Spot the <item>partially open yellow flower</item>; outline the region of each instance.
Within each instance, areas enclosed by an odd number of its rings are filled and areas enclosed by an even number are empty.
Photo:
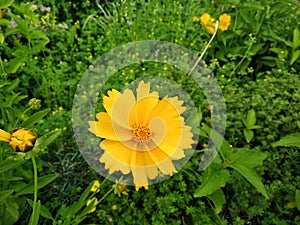
[[[231,16],[227,14],[222,14],[219,18],[219,29],[223,31],[227,30],[230,24],[231,18]]]
[[[94,201],[93,206],[95,206],[95,207],[94,207],[88,212],[90,213],[94,212],[96,210],[96,205],[98,204],[98,201],[96,197],[93,198],[88,200],[87,201],[86,205],[89,206],[91,203],[92,202]]]
[[[94,192],[98,191],[98,189],[100,186],[100,184],[98,180],[95,180],[92,186],[91,191]]]
[[[148,188],[148,179],[153,179],[157,177],[159,173],[166,175],[171,175],[177,171],[172,162],[174,160],[185,158],[184,149],[191,149],[194,142],[192,138],[191,128],[185,125],[184,118],[180,115],[187,109],[181,105],[184,103],[176,97],[165,97],[160,100],[157,92],[150,92],[150,83],[145,84],[142,80],[137,87],[136,97],[132,90],[126,89],[121,93],[116,90],[109,91],[107,96],[103,97],[103,103],[107,112],[101,112],[96,115],[97,121],[89,121],[90,131],[99,137],[104,138],[99,146],[105,151],[100,158],[100,162],[105,163],[105,168],[108,169],[110,174],[117,171],[121,171],[124,174],[132,173],[133,181],[137,190],[141,187]]]
[[[34,145],[37,137],[36,136],[35,134],[28,129],[24,128],[16,128],[12,130],[12,134],[0,129],[0,141],[3,141],[8,143],[15,152],[25,152],[33,148]]]

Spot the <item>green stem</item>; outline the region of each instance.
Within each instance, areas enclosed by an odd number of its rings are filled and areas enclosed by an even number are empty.
[[[114,189],[115,188],[111,188],[106,194],[102,196],[102,198],[98,201],[97,205],[102,201],[104,200],[107,195],[111,193]]]
[[[35,216],[37,203],[38,186],[38,182],[37,167],[36,161],[34,156],[31,157],[32,160],[34,172],[34,194],[33,207],[33,211],[31,217],[32,219],[30,225],[33,224]]]

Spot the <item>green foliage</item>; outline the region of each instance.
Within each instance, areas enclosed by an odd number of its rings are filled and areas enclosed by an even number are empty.
[[[296,134],[289,135],[285,137],[284,137],[278,141],[274,143],[273,142],[273,147],[282,146],[291,146],[300,147],[300,133],[294,133]]]

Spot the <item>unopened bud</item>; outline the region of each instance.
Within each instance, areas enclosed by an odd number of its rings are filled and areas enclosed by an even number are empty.
[[[28,151],[32,149],[36,141],[36,135],[28,129],[24,128],[16,128],[12,130],[12,135],[11,135],[9,144],[14,151],[17,152],[24,152]]]

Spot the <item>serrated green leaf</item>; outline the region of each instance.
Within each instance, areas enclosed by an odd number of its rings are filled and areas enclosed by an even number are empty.
[[[24,162],[19,160],[5,159],[7,160],[5,160],[1,162],[0,163],[0,173],[2,173],[9,170],[14,168],[22,164]]]
[[[300,147],[300,133],[294,133],[296,134],[289,135],[272,144],[273,147],[282,146],[288,147],[289,146]]]
[[[38,183],[38,189],[42,188],[53,181],[54,180],[59,176],[56,174],[49,174],[51,175],[47,175],[40,177],[39,176]],[[24,186],[22,187],[21,185],[21,189],[17,189],[14,191],[18,192],[15,194],[18,196],[26,194],[32,194],[34,191],[34,184],[33,182],[29,184],[27,184]]]
[[[21,124],[21,127],[28,127],[36,123],[40,122],[41,119],[47,115],[50,111],[50,109],[47,109],[37,112],[31,116]]]
[[[268,155],[262,152],[246,149],[239,149],[234,154],[233,153],[229,159],[230,162],[228,163],[235,163],[247,165],[248,167],[252,168],[263,163],[263,161],[267,156]]]
[[[8,7],[13,4],[14,0],[0,0],[0,9],[3,9]]]
[[[246,139],[247,143],[251,143],[249,142],[253,139],[254,135],[254,132],[251,130],[244,129],[243,132]]]
[[[221,170],[213,171],[209,176],[194,193],[194,197],[199,197],[206,196],[210,195],[220,188],[225,186],[226,183],[229,179],[230,175],[229,171],[228,171],[224,169]]]
[[[0,191],[0,202],[4,201],[4,200],[10,196],[14,191],[13,189],[10,189],[6,190]]]
[[[217,190],[213,193],[211,195],[207,196],[213,203],[215,208],[215,211],[218,215],[221,211],[223,206],[226,202],[225,196],[222,190],[220,189]]]
[[[300,211],[300,190],[296,190],[295,199],[295,203],[298,210]]]
[[[241,163],[236,161],[236,162],[233,163],[228,165],[230,167],[234,169],[238,172],[250,182],[257,190],[259,192],[266,198],[269,199],[265,188],[261,180],[261,179],[253,169],[243,163]]]

